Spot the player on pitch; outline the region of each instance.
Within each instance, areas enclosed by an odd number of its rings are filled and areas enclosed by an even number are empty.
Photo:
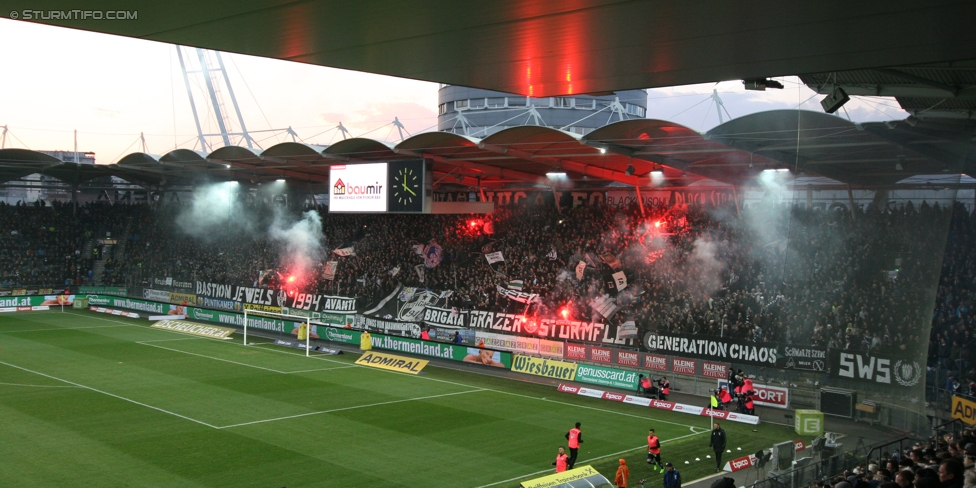
[[[662,473],[665,471],[665,466],[662,464],[660,454],[660,440],[656,435],[654,429],[650,429],[647,437],[648,449],[647,462],[651,467],[652,470],[656,470]]]

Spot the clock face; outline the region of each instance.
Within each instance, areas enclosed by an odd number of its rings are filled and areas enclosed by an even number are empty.
[[[389,189],[388,212],[423,212],[424,170],[423,162],[404,161],[404,162],[391,163],[392,168],[389,174]]]

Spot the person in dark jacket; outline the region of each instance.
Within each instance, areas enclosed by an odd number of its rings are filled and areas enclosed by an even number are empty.
[[[721,471],[721,459],[726,447],[727,440],[725,432],[716,421],[713,425],[713,430],[710,437],[710,445],[715,453],[716,467],[716,472]]]
[[[947,459],[941,463],[938,473],[940,484],[940,488],[962,488],[964,483],[964,467],[962,463],[955,459]]]
[[[679,471],[675,470],[672,463],[668,462],[666,465],[666,470],[663,479],[663,484],[664,488],[681,488],[681,476]]]

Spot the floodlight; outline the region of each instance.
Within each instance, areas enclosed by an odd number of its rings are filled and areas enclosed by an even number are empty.
[[[825,113],[831,114],[837,111],[846,103],[851,99],[846,92],[840,87],[836,86],[830,94],[820,102]]]

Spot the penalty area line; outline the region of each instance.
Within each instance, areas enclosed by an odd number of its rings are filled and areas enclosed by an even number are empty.
[[[517,477],[504,480],[489,484],[479,486],[478,488],[487,488],[510,482],[524,479],[529,477],[552,472],[554,470],[550,469],[542,470]],[[624,454],[641,449],[646,449],[646,444],[640,446],[597,457],[588,459],[583,461],[577,461],[577,464],[584,464]],[[662,444],[679,440],[702,434],[703,432],[699,432],[661,441]]]
[[[245,363],[192,352],[175,349],[150,343],[155,341],[140,341],[135,343],[137,344],[198,357],[224,362],[281,374],[290,374],[311,372],[320,371],[324,371],[336,369],[345,369],[353,366],[349,366],[313,369],[294,371],[283,371]],[[171,340],[179,340],[177,339],[168,339]]]
[[[76,387],[88,390],[105,395],[131,403],[190,421],[214,429],[219,429],[216,426],[182,415],[157,407],[143,403],[127,398],[84,385],[60,378],[16,365],[0,361],[1,364],[27,372],[35,374],[72,385]]]
[[[337,412],[401,403],[459,395],[484,391],[489,391],[485,389],[475,389],[466,391],[403,399],[384,402],[346,407],[294,415],[242,423],[225,426],[217,427],[219,429],[224,429],[251,425],[276,421]]]

